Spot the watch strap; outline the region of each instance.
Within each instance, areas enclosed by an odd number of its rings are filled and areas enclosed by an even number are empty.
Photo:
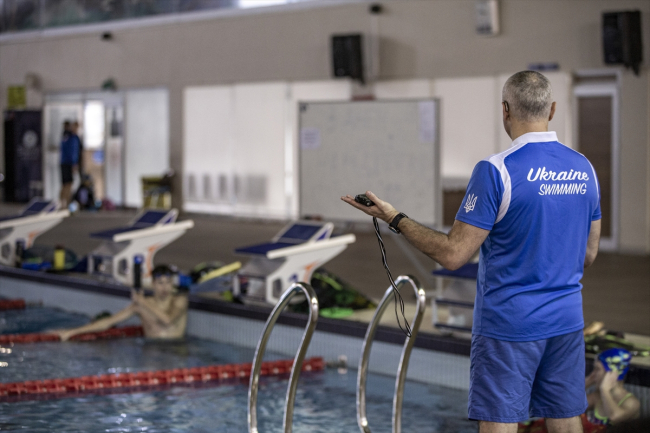
[[[398,226],[400,222],[403,218],[408,218],[408,216],[401,212],[397,215],[396,215],[390,223],[389,226],[396,233],[401,233],[401,232],[398,227]]]

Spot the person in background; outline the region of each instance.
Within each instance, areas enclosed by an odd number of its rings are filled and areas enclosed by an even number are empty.
[[[78,121],[74,121],[72,124],[72,133],[77,137],[78,143],[78,147],[79,151],[78,152],[79,156],[78,161],[78,170],[79,174],[82,178],[85,173],[84,169],[83,152],[84,148],[82,139],[79,135],[79,129],[80,125]]]
[[[640,414],[640,402],[635,396],[624,388],[623,383],[629,368],[632,356],[630,352],[624,349],[612,348],[599,354],[594,363],[594,370],[586,377],[585,386],[587,391],[592,390],[587,396],[589,406],[586,412],[582,417],[584,430],[585,433],[604,431],[606,426],[612,425],[638,418]]]
[[[152,270],[153,286],[153,296],[146,296],[140,291],[132,290],[131,304],[117,313],[94,322],[74,329],[52,331],[60,336],[61,340],[65,341],[76,335],[85,333],[102,331],[110,328],[136,315],[140,317],[146,338],[170,340],[184,338],[187,322],[188,300],[187,295],[178,293],[173,284],[174,273],[170,267],[165,265],[159,265]]]
[[[71,202],[72,194],[73,172],[78,170],[79,156],[79,139],[74,132],[70,121],[65,121],[63,126],[64,130],[60,146],[61,154],[60,160],[61,174],[61,179],[62,185],[60,193],[60,203],[63,208],[67,207]]]
[[[91,210],[96,209],[96,205],[94,193],[94,188],[92,180],[88,174],[81,174],[81,184],[77,190],[74,196],[74,200],[78,202],[80,209]]]

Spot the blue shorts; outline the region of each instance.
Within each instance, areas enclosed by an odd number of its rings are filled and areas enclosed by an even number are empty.
[[[588,406],[585,389],[585,349],[583,333],[582,330],[542,340],[527,342],[502,341],[478,335],[472,336],[470,382],[468,413],[470,419],[506,423],[513,423],[526,420],[532,417],[555,418],[570,418],[584,413]]]

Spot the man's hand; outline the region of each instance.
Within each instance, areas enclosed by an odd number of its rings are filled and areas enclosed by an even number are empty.
[[[353,196],[349,195],[341,197],[341,200],[369,215],[385,221],[386,223],[390,223],[399,212],[390,204],[378,198],[375,194],[368,190],[365,195],[376,204],[373,206],[366,206],[356,202]]]

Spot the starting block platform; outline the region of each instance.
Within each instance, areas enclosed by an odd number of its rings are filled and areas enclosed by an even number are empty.
[[[287,225],[269,242],[241,248],[234,250],[239,254],[251,256],[251,260],[242,267],[233,281],[233,295],[240,298],[243,302],[253,304],[276,304],[291,284],[301,281],[310,282],[314,270],[342,252],[350,244],[356,241],[356,237],[352,234],[332,236],[334,225],[330,222],[325,223],[317,221],[297,221]]]
[[[13,216],[0,218],[0,264],[14,266],[16,261],[16,243],[20,241],[24,242],[24,249],[32,247],[35,239],[40,235],[60,223],[65,217],[69,216],[69,210],[59,210],[58,202],[50,200],[37,199],[32,200],[20,214]]]
[[[175,208],[171,210],[144,210],[136,216],[132,223],[128,226],[92,233],[91,237],[103,240],[102,244],[91,253],[88,258],[88,272],[95,275],[108,277],[127,285],[133,285],[133,266],[135,257],[140,255],[143,259],[142,268],[142,285],[146,287],[151,285],[151,272],[153,268],[153,259],[156,252],[181,236],[195,224],[192,220],[176,222],[178,212]]]
[[[450,279],[449,285],[443,289],[442,285],[438,283],[438,289],[435,297],[432,301],[432,319],[434,328],[442,330],[453,331],[464,333],[471,333],[473,320],[473,311],[476,294],[476,285],[478,270],[478,263],[468,263],[454,271],[444,269],[436,270],[431,273],[436,277]],[[447,307],[449,312],[447,323],[440,323],[438,320],[438,308],[441,306]]]

